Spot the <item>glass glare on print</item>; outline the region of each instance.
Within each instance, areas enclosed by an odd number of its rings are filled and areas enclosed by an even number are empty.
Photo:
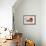
[[[25,15],[24,18],[24,24],[31,25],[37,24],[36,23],[36,16],[34,15]]]

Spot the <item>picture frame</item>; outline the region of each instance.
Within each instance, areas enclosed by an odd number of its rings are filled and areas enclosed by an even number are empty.
[[[26,25],[35,25],[36,23],[36,15],[24,15],[23,18],[23,24]]]

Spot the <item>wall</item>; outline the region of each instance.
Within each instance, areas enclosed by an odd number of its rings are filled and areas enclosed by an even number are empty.
[[[14,23],[15,23],[15,28],[18,30],[18,32],[22,32],[23,33],[24,38],[28,38],[28,39],[31,39],[34,40],[36,44],[36,46],[41,46],[41,0],[22,0],[22,2],[21,3],[15,3],[15,5],[13,7],[14,20],[16,21]],[[23,24],[23,17],[24,15],[36,15],[36,25],[25,25]],[[21,1],[21,0],[20,0]],[[17,6],[16,5],[17,5]]]
[[[0,38],[5,38],[5,34],[7,36],[7,35],[10,35],[9,31],[7,30],[7,32],[4,31],[4,29],[3,29],[5,27],[8,28],[10,30],[12,29],[12,15],[14,15],[12,14],[12,7],[16,1],[16,0],[0,0],[0,32],[1,34],[0,34]],[[3,28],[1,29],[2,26]],[[3,31],[3,32],[2,31]],[[2,33],[1,32],[2,32]]]
[[[10,29],[12,29],[12,8],[13,4],[17,1],[15,0],[0,0],[0,27],[6,27]]]
[[[42,39],[41,38],[42,42],[42,46],[46,46],[46,0],[42,0],[41,3],[41,37]]]

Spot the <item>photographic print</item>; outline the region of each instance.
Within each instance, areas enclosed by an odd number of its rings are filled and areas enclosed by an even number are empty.
[[[25,15],[23,18],[23,23],[26,25],[32,25],[36,24],[36,16],[34,15]]]

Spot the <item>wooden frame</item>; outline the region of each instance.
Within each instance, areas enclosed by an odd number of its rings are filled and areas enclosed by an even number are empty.
[[[23,18],[23,24],[26,25],[35,25],[36,23],[36,16],[34,15],[24,15]]]

